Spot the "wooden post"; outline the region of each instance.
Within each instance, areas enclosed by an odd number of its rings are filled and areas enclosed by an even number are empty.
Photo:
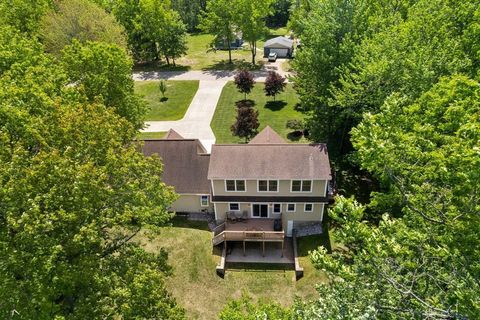
[[[261,242],[263,243],[263,257],[265,257],[265,241]]]
[[[282,249],[281,256],[283,259],[284,255],[284,238],[282,241]]]
[[[243,242],[243,255],[245,256],[246,255],[245,250],[245,239]]]

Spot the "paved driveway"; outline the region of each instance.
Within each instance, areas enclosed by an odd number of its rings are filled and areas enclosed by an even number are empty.
[[[185,138],[195,138],[200,140],[209,153],[211,151],[211,147],[215,142],[215,137],[211,128],[210,123],[214,115],[215,109],[224,86],[228,80],[201,80],[199,83],[199,88],[190,105],[185,115],[181,120],[173,121],[152,121],[146,122],[146,128],[141,131],[146,132],[158,132],[167,131],[172,128]]]

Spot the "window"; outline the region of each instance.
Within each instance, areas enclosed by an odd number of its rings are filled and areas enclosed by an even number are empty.
[[[226,190],[229,191],[234,191],[236,190],[235,185],[235,180],[226,180]]]
[[[291,203],[287,204],[287,212],[293,212],[295,211],[295,207],[296,207],[295,203]]]
[[[311,203],[306,203],[304,206],[304,211],[307,212],[312,212],[313,210],[313,204]]]
[[[226,180],[225,184],[226,186],[226,191],[245,191],[245,180]]]
[[[311,192],[312,182],[311,180],[306,180],[302,181],[302,192]]]
[[[204,207],[208,207],[209,205],[209,196],[207,195],[201,195],[200,197],[201,202],[201,206]]]
[[[276,180],[258,180],[258,191],[261,192],[277,192],[278,190],[278,181]]]
[[[291,191],[294,192],[311,192],[312,190],[312,181],[310,180],[292,180],[291,185]]]
[[[280,212],[281,214],[281,204],[277,203],[273,204],[273,213],[279,214]]]
[[[229,210],[232,211],[238,211],[240,210],[239,203],[230,203],[229,206]]]
[[[299,192],[301,191],[301,187],[302,181],[300,180],[293,180],[292,182],[291,191],[294,192]]]

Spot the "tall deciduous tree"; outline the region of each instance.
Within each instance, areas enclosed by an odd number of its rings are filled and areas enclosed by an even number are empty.
[[[127,43],[123,27],[116,21],[114,16],[107,13],[100,7],[94,3],[88,0],[62,0],[55,5],[55,9],[50,10],[42,17],[39,34],[47,52],[53,53],[59,55],[61,50],[67,45],[71,44],[73,39],[76,39],[82,43],[89,41],[97,41],[115,44],[120,47],[126,49]]]
[[[141,100],[134,93],[134,83],[131,76],[132,64],[130,57],[126,54],[125,50],[121,49],[114,45],[96,42],[88,42],[83,45],[76,40],[72,45],[66,47],[62,56],[62,64],[68,75],[71,83],[79,87],[85,94],[91,102],[100,100],[107,106],[113,109],[116,113],[129,121],[136,128],[140,128],[143,124],[143,119],[145,111],[145,107]]]
[[[119,21],[125,28],[127,32],[129,45],[137,61],[149,61],[158,60],[163,55],[166,59],[168,63],[186,53],[186,29],[177,12],[172,10],[170,1],[166,0],[139,0],[137,1],[125,0],[114,2],[112,11]]]
[[[259,0],[255,1],[245,0],[235,0],[234,2],[236,9],[236,17],[235,21],[242,33],[243,39],[249,42],[252,55],[252,64],[255,64],[255,59],[257,52],[257,41],[261,39],[266,33],[267,30],[265,18],[272,12],[271,6],[274,0]]]
[[[258,115],[258,111],[246,103],[244,104],[240,103],[237,107],[237,114],[235,123],[231,127],[231,132],[236,136],[244,138],[246,142],[256,134],[259,126]]]
[[[148,253],[132,240],[135,236],[162,226],[172,215],[166,210],[177,197],[161,180],[162,164],[158,158],[145,158],[132,141],[136,133],[133,126],[102,103],[101,99],[91,102],[79,85],[73,84],[60,65],[40,50],[35,54],[20,56],[4,65],[0,77],[0,208],[0,318],[43,319],[157,318],[168,319],[182,319],[184,314],[164,287],[165,278],[170,272],[165,252]],[[23,44],[36,41],[30,39],[19,43],[18,35],[0,38],[0,57]],[[83,57],[83,62],[88,65],[88,59]]]
[[[231,44],[235,37],[236,26],[235,24],[236,8],[232,1],[226,0],[208,0],[206,10],[202,15],[200,27],[203,31],[214,35],[215,37],[214,41],[221,40],[227,44],[229,55],[229,63],[232,63],[231,48]]]
[[[179,15],[176,11],[170,10],[165,13],[162,23],[163,24],[161,29],[156,39],[158,50],[162,53],[166,60],[168,65],[172,59],[173,65],[176,65],[175,60],[176,59],[186,54],[187,50],[186,33],[186,29],[184,24],[181,20]]]

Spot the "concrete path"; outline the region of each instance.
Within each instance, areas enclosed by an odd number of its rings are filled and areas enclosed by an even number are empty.
[[[212,119],[220,96],[223,88],[228,80],[200,80],[198,90],[182,120],[172,121],[150,121],[146,122],[146,128],[141,132],[161,132],[173,129],[185,138],[195,138],[200,140],[209,153],[211,151],[211,147],[215,142],[215,137],[211,128],[210,123]]]
[[[196,71],[154,71],[134,72],[133,77],[134,81],[155,80],[163,79],[168,80],[189,80],[212,81],[233,81],[236,71],[217,70],[205,71],[198,70]],[[275,71],[283,76],[289,76],[282,68],[282,63],[286,60],[280,59],[275,62],[266,62],[262,69],[257,71],[252,72],[256,82],[264,82],[268,72],[271,71]]]

